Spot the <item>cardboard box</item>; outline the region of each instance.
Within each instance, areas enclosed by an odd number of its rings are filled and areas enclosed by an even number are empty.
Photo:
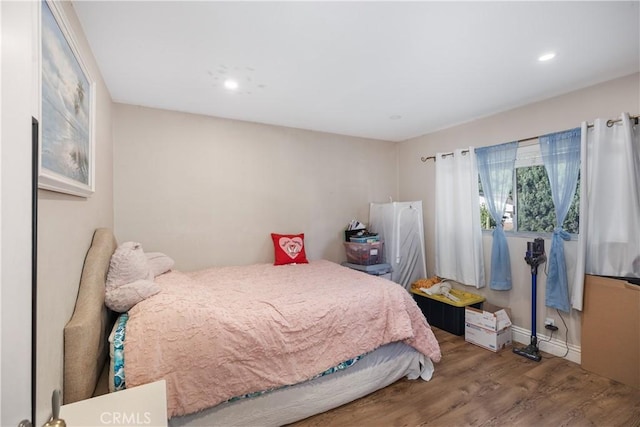
[[[640,389],[640,285],[636,285],[624,280],[598,276],[585,275],[584,303],[582,315],[581,344],[581,366],[586,370]]]
[[[469,342],[487,349],[496,352],[512,344],[511,320],[507,309],[485,303],[483,311],[469,306],[465,308],[465,341]]]
[[[478,326],[466,323],[465,328],[465,341],[469,342],[492,351],[497,352],[508,346],[511,346],[512,342],[512,335],[510,327],[498,331],[494,331],[478,327]]]

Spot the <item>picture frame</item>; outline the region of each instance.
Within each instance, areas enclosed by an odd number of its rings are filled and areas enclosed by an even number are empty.
[[[41,132],[38,168],[38,186],[42,189],[84,197],[88,197],[95,192],[95,132],[94,128],[95,112],[95,82],[91,77],[80,54],[71,29],[66,20],[60,5],[52,1],[46,0],[41,2],[40,71],[41,103],[40,107],[41,117],[40,124]]]

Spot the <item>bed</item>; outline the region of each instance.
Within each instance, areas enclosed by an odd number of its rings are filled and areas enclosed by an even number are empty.
[[[162,379],[167,381],[168,416],[170,425],[283,425],[326,411],[359,398],[403,378],[429,380],[433,372],[433,363],[440,360],[440,349],[430,328],[416,304],[404,289],[394,283],[326,261],[310,261],[308,265],[276,266],[265,264],[241,267],[222,267],[193,272],[172,271],[156,278],[162,291],[138,304],[119,318],[104,305],[105,282],[111,257],[118,243],[110,229],[97,229],[86,257],[74,312],[64,331],[64,403],[69,403],[106,393],[116,376],[108,354],[114,352],[113,337],[120,324],[125,323],[124,357],[127,387]],[[301,333],[304,345],[288,348]],[[167,333],[174,328],[181,334],[178,342]],[[211,311],[223,317],[211,321]],[[279,286],[285,283],[294,286],[292,290]],[[270,294],[277,281],[275,296]],[[272,361],[260,366],[261,359]]]

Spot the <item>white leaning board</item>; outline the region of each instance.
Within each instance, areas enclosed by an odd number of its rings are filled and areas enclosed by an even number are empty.
[[[60,411],[60,417],[70,427],[107,426],[111,427],[130,426],[167,427],[166,386],[165,380],[155,382],[132,388],[61,406]]]

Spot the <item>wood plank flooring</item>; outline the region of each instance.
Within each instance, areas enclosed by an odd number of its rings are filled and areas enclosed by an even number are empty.
[[[328,412],[305,419],[291,425],[298,427],[335,426],[584,426],[609,426],[640,427],[640,390],[616,382],[583,370],[578,364],[543,353],[543,361],[537,362],[531,361],[508,350],[496,354],[466,342],[462,338],[434,328],[443,356],[430,383],[420,380],[411,381],[404,379],[361,399]]]

